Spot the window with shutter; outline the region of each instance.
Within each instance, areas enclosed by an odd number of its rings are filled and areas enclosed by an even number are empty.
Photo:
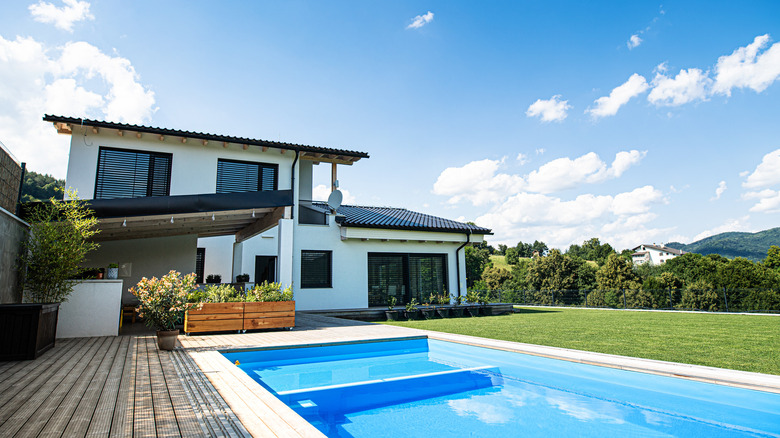
[[[259,191],[271,191],[277,189],[277,183],[278,165],[272,164],[222,159],[218,159],[216,193],[229,193]]]
[[[430,295],[442,295],[447,293],[447,254],[381,253],[368,253],[368,296],[369,306],[382,306],[388,304],[390,297],[395,297],[398,304],[406,304],[413,298],[422,303],[429,301]]]
[[[332,268],[331,251],[319,251],[303,250],[301,253],[301,288],[332,288]]]
[[[170,185],[172,158],[172,154],[101,147],[99,151],[94,199],[133,198],[155,196],[168,196],[170,192]]]

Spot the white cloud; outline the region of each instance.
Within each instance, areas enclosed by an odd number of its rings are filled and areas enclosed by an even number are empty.
[[[35,21],[46,23],[52,23],[58,28],[72,33],[74,23],[86,20],[94,20],[95,17],[90,13],[90,3],[85,1],[69,0],[63,0],[63,7],[58,7],[51,3],[47,3],[42,0],[36,4],[30,5],[29,9]]]
[[[518,153],[516,159],[520,165],[523,165],[527,163],[528,161],[528,156],[522,153]]]
[[[543,155],[546,151],[546,149],[544,148],[536,148],[535,151],[536,155]]]
[[[765,155],[760,163],[753,172],[748,175],[746,181],[741,185],[746,188],[755,188],[766,187],[780,183],[780,148]]]
[[[610,167],[595,154],[591,152],[574,159],[566,157],[556,159],[542,165],[525,176],[498,173],[505,160],[481,160],[471,162],[461,167],[450,167],[441,172],[433,187],[433,193],[437,195],[450,196],[448,203],[453,204],[466,200],[477,206],[497,203],[509,196],[522,191],[540,193],[552,193],[583,185],[596,183],[621,176],[627,169],[640,162],[647,152],[631,151],[619,151]]]
[[[313,187],[312,196],[313,200],[323,201],[327,200],[331,192],[331,188],[329,186],[322,184]],[[356,204],[356,198],[352,195],[346,189],[338,188],[342,193],[342,205],[352,205]]]
[[[638,34],[633,34],[631,36],[627,42],[627,47],[631,50],[637,47],[643,42],[642,38],[640,38]]]
[[[687,69],[683,69],[673,78],[659,72],[653,80],[653,88],[648,96],[648,101],[658,106],[677,106],[694,101],[707,99],[712,81],[702,70],[695,68]]]
[[[625,83],[613,89],[609,96],[604,96],[599,98],[594,102],[596,107],[587,109],[585,113],[590,113],[593,118],[597,118],[615,115],[621,106],[625,104],[632,98],[646,91],[649,87],[645,78],[638,74],[634,73]]]
[[[407,27],[407,29],[415,29],[420,28],[429,23],[434,19],[434,15],[430,10],[426,14],[420,15],[413,18],[411,23]]]
[[[752,232],[754,231],[749,223],[750,216],[744,216],[740,218],[729,219],[724,224],[702,232],[693,237],[693,242],[695,242],[711,236],[725,232],[739,231]]]
[[[768,34],[755,37],[753,43],[737,49],[730,55],[720,57],[715,68],[715,82],[713,88],[713,92],[721,94],[730,95],[733,88],[750,88],[757,92],[762,92],[780,76],[780,43],[776,43],[759,55],[760,51],[769,43],[770,38]]]
[[[719,185],[718,186],[715,191],[715,197],[711,199],[713,200],[718,200],[727,189],[727,185],[725,181],[720,181]]]
[[[773,213],[780,212],[780,192],[774,192],[774,194],[769,196],[762,196],[759,202],[750,208],[749,211],[754,212]]]
[[[542,121],[546,122],[557,121],[563,121],[567,116],[567,110],[571,108],[567,100],[561,101],[560,99],[561,95],[556,95],[547,100],[539,99],[529,106],[526,112],[527,117],[540,117]]]
[[[58,135],[51,125],[40,120],[45,113],[82,117],[105,118],[112,121],[132,123],[142,123],[149,120],[154,112],[154,93],[142,85],[130,61],[124,58],[103,54],[99,49],[85,42],[73,42],[58,48],[49,48],[31,38],[18,37],[14,40],[7,40],[0,36],[0,126],[5,144],[32,170],[61,177],[65,174],[68,138]]]

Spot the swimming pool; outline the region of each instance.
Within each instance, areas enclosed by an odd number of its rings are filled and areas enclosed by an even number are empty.
[[[227,352],[223,355],[232,362],[239,361],[240,368],[321,431],[331,437],[432,436],[484,436],[493,438],[507,436],[780,436],[780,394],[757,391],[583,364],[432,339],[409,339]]]

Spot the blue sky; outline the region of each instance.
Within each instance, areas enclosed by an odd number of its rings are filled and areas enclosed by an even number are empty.
[[[645,243],[688,242],[723,231],[759,231],[780,224],[780,1],[726,2],[496,2],[341,2],[335,1],[231,2],[74,0],[28,1],[4,1],[0,7],[0,141],[31,169],[65,177],[69,139],[41,121],[43,112],[364,151],[372,158],[338,168],[341,187],[352,204],[398,206],[453,219],[468,220],[493,229],[490,244],[540,240],[560,249],[595,236],[621,249]],[[328,184],[329,167],[317,167],[315,184]]]

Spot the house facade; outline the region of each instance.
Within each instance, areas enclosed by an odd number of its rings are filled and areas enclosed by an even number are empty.
[[[662,245],[656,245],[644,244],[637,247],[633,248],[632,260],[635,265],[640,265],[645,263],[649,263],[655,265],[659,265],[664,263],[668,260],[681,255],[685,253],[685,251],[667,247]]]
[[[223,282],[235,281],[238,274],[249,274],[251,282],[273,281],[292,286],[298,310],[361,308],[385,305],[392,296],[401,304],[414,298],[423,303],[430,294],[465,294],[465,244],[480,243],[491,230],[398,208],[330,205],[312,200],[312,174],[314,165],[330,165],[335,190],[338,165],[352,165],[370,156],[361,152],[85,119],[46,115],[43,120],[53,123],[59,133],[72,136],[66,186],[76,189],[80,198],[88,200],[98,219],[100,249],[90,256],[89,267],[118,263],[120,277],[125,283],[124,303],[135,300],[127,291],[143,277],[160,276],[172,269],[187,273],[196,271],[201,279],[210,274],[221,274]]]

